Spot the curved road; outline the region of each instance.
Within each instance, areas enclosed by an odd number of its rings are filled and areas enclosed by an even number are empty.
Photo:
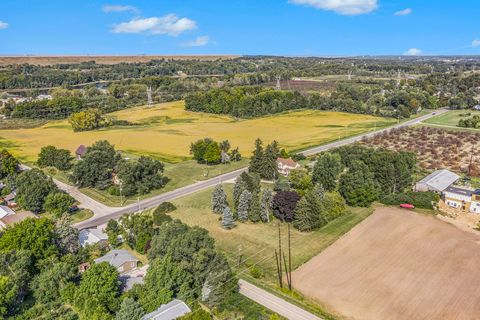
[[[77,229],[83,229],[98,226],[106,223],[111,219],[116,219],[127,213],[135,212],[154,207],[165,201],[170,201],[196,192],[213,186],[223,181],[234,179],[248,168],[243,168],[207,180],[198,182],[169,192],[152,197],[124,207],[108,207],[83,194],[74,187],[55,181],[59,187],[69,193],[81,203],[83,207],[90,209],[95,213],[94,217],[74,225]],[[449,111],[445,109],[435,111],[435,115],[432,113],[410,120],[401,123],[391,127],[359,135],[330,143],[303,151],[302,154],[309,156],[334,148],[354,143],[359,141],[366,137],[371,137],[377,134],[396,128],[400,128],[414,125],[432,117]]]

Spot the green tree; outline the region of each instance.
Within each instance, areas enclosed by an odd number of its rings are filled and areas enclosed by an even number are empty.
[[[212,316],[206,311],[202,309],[200,309],[193,311],[193,312],[181,317],[182,318],[177,318],[180,320],[211,320],[212,318]]]
[[[295,207],[295,211],[293,223],[294,227],[295,227],[301,231],[310,231],[320,227],[324,225],[327,221],[323,218],[322,211],[322,196],[318,190],[309,190],[300,200]]]
[[[346,208],[345,201],[342,197],[338,192],[326,192],[322,202],[322,214],[324,219],[328,222],[333,220],[345,214],[346,212]]]
[[[252,198],[252,194],[249,190],[244,190],[241,195],[239,201],[237,211],[238,220],[242,222],[246,222],[249,218],[250,204]]]
[[[204,159],[207,164],[216,164],[220,162],[221,158],[221,150],[217,142],[212,142],[214,143],[210,143],[207,147],[204,155]]]
[[[252,157],[250,161],[249,170],[249,172],[252,172],[260,174],[263,168],[264,156],[264,152],[262,144],[263,144],[262,140],[258,137],[255,142],[255,148]]]
[[[326,152],[319,155],[316,160],[313,170],[312,177],[313,182],[322,184],[324,188],[328,191],[332,191],[336,189],[337,185],[338,177],[343,170],[343,166],[341,162],[341,158],[339,154],[335,153]]]
[[[301,169],[295,169],[290,171],[288,178],[291,187],[295,189],[297,193],[301,196],[305,195],[307,191],[312,189],[313,188],[313,184],[312,179],[305,170]]]
[[[86,131],[93,130],[111,125],[112,121],[104,117],[99,109],[90,108],[86,110],[74,113],[69,116],[68,121],[72,127],[75,132],[80,131]]]
[[[234,275],[230,267],[226,258],[223,254],[216,254],[213,260],[212,260],[208,269],[209,273],[202,287],[201,297],[203,302],[210,306],[217,306],[230,297],[238,291],[238,280]]]
[[[269,222],[270,220],[271,209],[272,205],[273,195],[272,191],[267,188],[262,190],[261,205],[261,210],[260,217],[263,222]]]
[[[260,172],[257,171],[263,179],[270,180],[274,180],[278,175],[278,171],[277,160],[279,152],[278,145],[277,141],[274,141],[266,147],[262,160],[261,164],[261,168]]]
[[[116,220],[112,219],[110,219],[107,224],[105,231],[108,237],[108,241],[111,246],[115,247],[119,245],[119,236],[121,235],[122,229],[121,227]]]
[[[253,193],[250,202],[250,208],[248,217],[250,221],[255,222],[255,223],[261,221],[261,214],[262,214],[260,201],[260,197],[259,193]]]
[[[228,206],[227,200],[227,196],[221,184],[217,184],[214,189],[212,193],[211,202],[212,211],[217,214],[222,214],[225,207]]]
[[[233,215],[229,207],[225,207],[222,216],[222,227],[226,229],[231,229],[235,227],[235,225]]]
[[[116,320],[140,320],[143,316],[145,313],[143,309],[140,304],[133,299],[126,297],[122,302],[120,308],[117,313],[115,319]]]
[[[56,220],[55,227],[55,232],[57,241],[56,243],[59,249],[62,254],[66,254],[70,253],[75,254],[80,250],[80,245],[78,239],[79,233],[78,229],[72,226],[72,221],[71,217],[67,214],[63,214],[60,218]]]
[[[346,200],[347,204],[354,206],[368,207],[373,201],[377,200],[378,196],[377,187],[373,178],[373,175],[367,166],[362,161],[355,160],[347,172],[340,177],[339,191],[343,198]]]
[[[17,200],[20,206],[27,210],[35,212],[42,212],[45,200],[48,194],[58,189],[51,178],[47,177],[40,169],[33,169],[24,171],[18,175],[15,182],[17,187]]]
[[[163,175],[164,169],[164,165],[159,161],[149,157],[141,156],[138,161],[124,160],[120,161],[117,167],[118,178],[122,181],[122,190],[124,195],[128,196],[136,194],[146,194],[154,189],[158,189],[164,186],[167,181]]]
[[[49,166],[54,167],[60,170],[69,170],[72,166],[72,162],[73,158],[71,155],[70,151],[63,149],[58,149],[50,144],[49,146],[42,147],[40,152],[38,156],[37,164],[41,167],[45,167]]]
[[[243,192],[243,191],[247,189],[247,185],[244,179],[243,180],[244,175],[239,175],[235,180],[233,191],[234,209],[235,210],[237,210],[240,197]]]
[[[19,161],[8,152],[8,151],[4,149],[0,151],[0,179],[3,179],[9,176],[12,176],[19,172]]]
[[[53,302],[59,299],[61,290],[71,281],[72,281],[77,274],[77,266],[71,264],[67,262],[56,262],[43,268],[41,273],[36,276],[32,281],[31,286],[36,302],[45,303]]]
[[[115,267],[112,266],[106,262],[92,265],[91,268],[84,272],[79,286],[75,293],[75,305],[79,312],[83,317],[91,319],[93,314],[99,318],[108,317],[115,313],[120,304],[119,298],[120,294],[120,286],[121,282],[118,279],[119,274]]]
[[[45,199],[44,206],[43,204],[43,209],[47,212],[51,213],[55,218],[60,218],[63,214],[68,212],[70,208],[76,201],[73,197],[66,193],[62,192],[50,192]]]

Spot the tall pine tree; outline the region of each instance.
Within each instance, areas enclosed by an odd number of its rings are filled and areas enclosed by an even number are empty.
[[[249,216],[250,205],[252,197],[252,193],[248,190],[244,190],[241,195],[240,197],[238,206],[237,211],[238,220],[242,222],[244,222],[248,220]]]
[[[223,211],[222,217],[222,221],[221,223],[223,228],[227,229],[231,229],[235,227],[235,225],[233,215],[230,208],[227,206],[226,206]]]
[[[138,302],[137,303],[134,299],[126,297],[122,302],[120,308],[117,313],[115,319],[116,320],[140,320],[143,316],[145,313],[143,309]]]
[[[225,192],[221,184],[217,184],[219,185],[216,185],[212,193],[211,204],[212,210],[214,213],[221,214],[223,213],[223,209],[227,206],[228,206],[226,193]]]
[[[278,175],[278,169],[277,160],[279,151],[278,150],[277,142],[275,141],[266,147],[263,158],[262,163],[262,168],[259,173],[262,178],[268,180],[274,180]]]
[[[261,205],[261,212],[260,216],[262,221],[265,222],[269,222],[270,220],[270,216],[272,203],[273,195],[271,190],[267,188],[262,190]]]
[[[261,221],[261,211],[260,198],[259,193],[253,193],[251,198],[250,205],[249,216],[249,220],[256,223],[257,222]]]
[[[253,172],[261,174],[261,172],[263,168],[264,152],[262,144],[263,144],[262,140],[258,137],[255,142],[255,149],[252,156],[249,167],[249,172]]]
[[[337,153],[332,153],[328,152],[322,154],[318,156],[314,165],[312,176],[313,182],[316,183],[322,184],[324,188],[328,191],[332,191],[336,189],[338,177],[343,170],[343,166],[341,162],[341,156]]]

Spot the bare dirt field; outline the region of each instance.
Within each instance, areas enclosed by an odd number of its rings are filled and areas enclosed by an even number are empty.
[[[339,314],[348,319],[478,319],[480,314],[480,278],[477,273],[480,262],[480,235],[463,231],[439,219],[394,208],[381,208],[320,254],[296,270],[293,275],[293,286],[306,296],[319,302],[332,312]]]
[[[221,59],[231,59],[241,57],[237,55],[205,55],[201,56],[185,55],[144,55],[122,56],[116,56],[112,55],[108,56],[97,56],[91,55],[93,56],[0,56],[0,65],[30,64],[37,65],[71,64],[78,64],[78,63],[94,61],[98,64],[138,63],[136,62],[143,63],[155,60],[159,60],[163,59],[168,60],[196,60],[209,61]]]

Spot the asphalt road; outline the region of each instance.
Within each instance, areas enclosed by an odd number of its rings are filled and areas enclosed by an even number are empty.
[[[271,310],[279,315],[288,319],[295,320],[322,320],[322,318],[308,312],[303,309],[296,306],[244,280],[240,279],[239,282],[239,292],[243,295],[252,300],[262,305]]]
[[[116,219],[127,213],[136,212],[154,207],[165,201],[171,201],[177,198],[214,186],[223,181],[234,179],[248,168],[243,168],[203,181],[198,182],[169,192],[152,197],[124,207],[108,207],[82,194],[76,188],[66,185],[61,188],[72,194],[78,201],[82,203],[82,207],[89,208],[95,213],[94,217],[74,225],[77,229],[83,229],[98,226],[106,223],[111,219]],[[371,137],[379,133],[387,131],[393,128],[399,128],[414,125],[435,116],[431,113],[414,119],[409,120],[391,127],[337,141],[317,147],[306,150],[302,152],[304,155],[309,156],[334,148],[354,143],[359,141],[365,137]],[[449,110],[436,110],[435,115],[441,114]],[[56,181],[57,185],[60,183]]]

